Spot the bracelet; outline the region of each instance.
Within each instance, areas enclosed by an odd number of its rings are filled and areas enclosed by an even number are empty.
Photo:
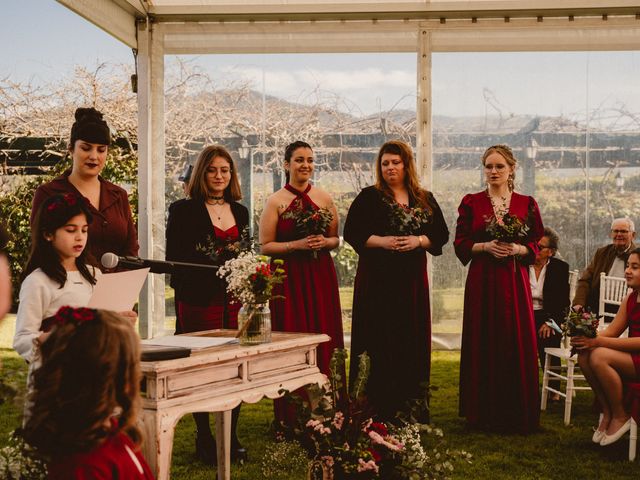
[[[285,247],[286,245],[286,251],[289,252],[292,250],[291,243],[292,242],[286,242]]]

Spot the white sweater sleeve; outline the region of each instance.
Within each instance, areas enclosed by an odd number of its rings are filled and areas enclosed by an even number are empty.
[[[51,302],[52,293],[49,287],[43,280],[42,276],[31,273],[22,283],[19,296],[19,303],[16,320],[16,331],[13,342],[13,347],[28,363],[32,362],[35,353],[34,344],[34,340],[41,334],[40,329],[47,307]]]

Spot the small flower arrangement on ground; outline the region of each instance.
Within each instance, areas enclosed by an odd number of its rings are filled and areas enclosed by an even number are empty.
[[[305,207],[299,198],[293,207],[282,214],[282,219],[292,219],[295,223],[296,231],[302,236],[317,235],[324,234],[334,218],[333,214],[329,209],[324,207],[315,209],[310,206]],[[314,249],[313,254],[314,258],[317,258],[317,253]]]
[[[565,318],[565,322],[561,327],[565,337],[583,336],[590,338],[596,338],[600,317],[594,314],[589,307],[581,307],[578,308],[574,307],[570,308]],[[571,355],[574,355],[577,351],[575,347],[572,347],[571,351]]]
[[[251,242],[247,226],[237,240],[233,241],[222,239],[214,235],[208,235],[205,244],[196,243],[196,251],[204,254],[217,265],[221,265],[228,260],[235,257],[243,251],[247,251],[251,249]]]
[[[298,437],[301,444],[307,448],[312,459],[309,465],[308,480],[383,479],[442,479],[447,477],[453,469],[453,461],[459,457],[469,461],[470,455],[465,452],[455,452],[444,449],[425,450],[420,434],[430,433],[443,434],[428,426],[404,421],[399,417],[393,422],[374,422],[366,401],[365,388],[369,374],[370,362],[366,353],[360,355],[358,377],[348,392],[341,396],[340,392],[344,392],[342,373],[347,355],[345,350],[335,349],[330,365],[329,384],[321,387],[315,385],[308,387],[309,402],[304,402],[298,397],[299,426]]]
[[[391,230],[389,233],[393,235],[413,235],[419,232],[423,225],[428,224],[431,220],[431,214],[425,207],[410,207],[407,205],[396,202],[384,196],[384,202],[389,206],[389,217]]]
[[[16,432],[12,432],[6,446],[0,449],[0,478],[4,480],[20,480],[24,479],[37,480],[47,478],[47,471],[44,462],[36,455],[35,450],[25,443],[21,436]]]
[[[501,217],[491,216],[487,221],[486,231],[492,238],[501,242],[510,243],[517,242],[525,238],[530,230],[529,226],[518,217],[507,213]]]

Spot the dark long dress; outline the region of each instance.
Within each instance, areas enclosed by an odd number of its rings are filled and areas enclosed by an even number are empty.
[[[460,378],[460,415],[466,417],[469,426],[497,431],[529,433],[539,426],[539,401],[536,334],[527,266],[535,261],[538,240],[543,236],[543,227],[537,204],[533,198],[513,192],[508,212],[527,222],[530,228],[527,237],[521,243],[528,248],[530,254],[514,262],[513,258],[498,260],[486,253],[472,255],[473,244],[492,240],[486,230],[487,221],[495,215],[487,191],[466,195],[459,206],[455,244],[456,254],[464,265],[470,263],[465,289]]]
[[[275,299],[270,302],[272,328],[277,331],[315,333],[324,333],[331,337],[330,341],[319,345],[317,357],[318,366],[322,373],[329,375],[329,363],[334,349],[344,347],[341,311],[337,278],[334,263],[328,250],[317,251],[317,258],[309,251],[295,251],[283,257],[286,276],[283,284],[274,287],[274,293],[284,295],[285,299]],[[276,229],[276,242],[292,241],[301,238],[293,218],[284,218],[280,215]],[[297,195],[284,212],[296,207],[297,201],[301,202],[305,207],[318,208],[308,195],[311,185],[301,193],[288,184],[284,188]],[[281,400],[274,401],[276,420],[291,425],[293,421],[293,411]]]
[[[409,252],[397,252],[364,246],[371,235],[384,236],[390,234],[390,208],[377,188],[371,186],[362,190],[351,205],[345,224],[344,235],[346,241],[360,254],[354,286],[350,367],[350,377],[352,384],[358,373],[358,356],[366,350],[371,360],[370,376],[366,389],[369,403],[381,419],[391,419],[398,410],[402,410],[407,400],[420,398],[421,391],[420,384],[430,380],[431,326],[426,252],[419,248]],[[433,211],[431,221],[414,234],[426,235],[433,243],[428,251],[433,255],[440,255],[449,235],[445,220],[435,198],[429,193],[429,201]],[[410,199],[410,207],[415,205]]]

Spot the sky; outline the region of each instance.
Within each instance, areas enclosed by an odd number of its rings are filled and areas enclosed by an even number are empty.
[[[599,108],[602,112],[621,107],[640,113],[640,52],[635,52],[439,53],[433,55],[433,114],[452,116],[479,116],[490,114],[564,115],[573,118],[584,117],[587,109]],[[220,84],[232,79],[249,79],[256,90],[294,101],[309,99],[319,91],[324,95],[339,95],[343,109],[365,115],[396,108],[416,110],[416,55],[412,53],[385,54],[207,55],[180,57],[207,72]],[[72,75],[75,65],[94,66],[103,62],[133,65],[133,55],[128,47],[53,0],[3,0],[0,40],[3,52],[0,56],[0,78],[43,83]],[[175,64],[175,57],[167,57],[168,68]]]

